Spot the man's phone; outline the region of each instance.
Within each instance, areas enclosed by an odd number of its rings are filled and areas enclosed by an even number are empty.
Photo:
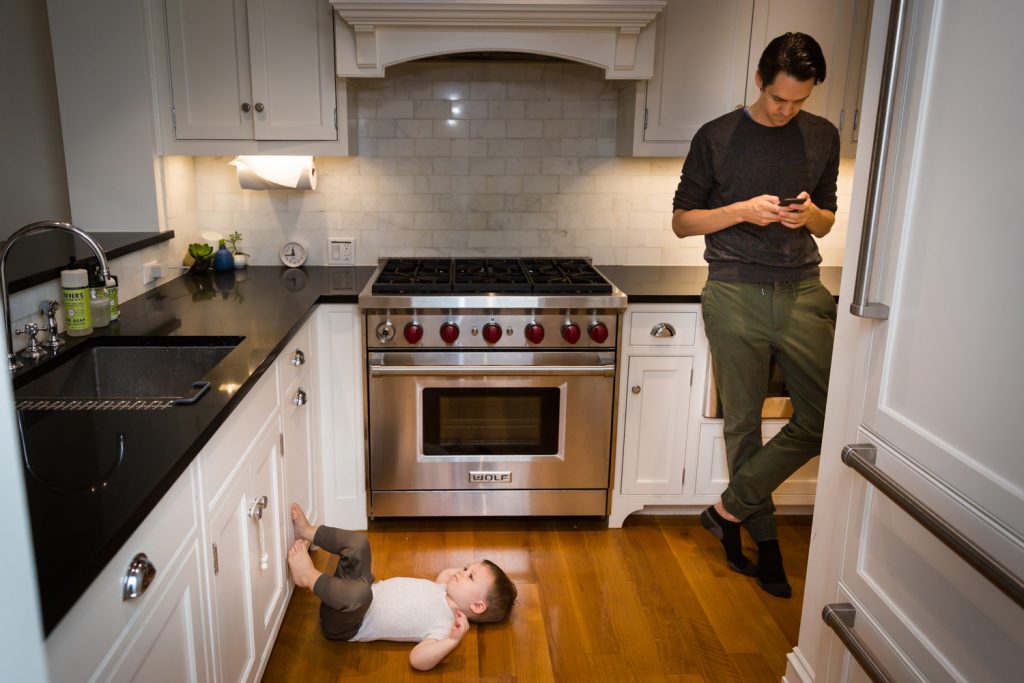
[[[796,197],[792,198],[785,198],[780,200],[779,205],[780,207],[784,207],[793,204],[801,204],[806,203],[807,197]]]

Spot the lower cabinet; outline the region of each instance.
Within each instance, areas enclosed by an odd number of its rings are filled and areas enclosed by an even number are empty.
[[[226,683],[256,680],[261,672],[288,596],[282,514],[285,506],[280,463],[278,420],[269,421],[241,461],[232,481],[212,508],[208,523],[212,570],[211,592],[213,601],[219,680]]]
[[[666,357],[648,357],[634,356],[628,360],[627,390],[623,395],[625,399],[625,423],[622,454],[622,479],[621,492],[625,494],[682,494],[685,459],[686,433],[693,362],[693,357],[670,356]]]

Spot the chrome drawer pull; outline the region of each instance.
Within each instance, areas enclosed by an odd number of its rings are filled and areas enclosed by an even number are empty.
[[[296,348],[290,362],[294,366],[298,367],[304,365],[306,361],[304,353],[300,350]]]
[[[886,496],[979,572],[983,576],[1020,606],[1024,608],[1024,580],[1016,575],[996,559],[950,524],[938,514],[915,497],[878,467],[875,463],[877,450],[873,444],[853,444],[844,446],[841,457],[842,462],[862,475],[869,483]]]
[[[834,603],[825,605],[822,612],[822,619],[834,632],[871,680],[877,683],[894,683],[896,679],[891,677],[855,631],[854,626],[856,611],[851,603]]]
[[[132,560],[122,582],[123,587],[122,598],[125,601],[139,597],[144,593],[155,577],[157,572],[155,567],[144,553],[139,553]]]
[[[663,322],[654,326],[651,330],[650,334],[654,337],[661,338],[672,337],[676,336],[676,330],[671,324]]]
[[[308,395],[306,391],[300,388],[296,393],[292,400],[293,405],[298,406],[303,406],[307,404],[308,400]]]

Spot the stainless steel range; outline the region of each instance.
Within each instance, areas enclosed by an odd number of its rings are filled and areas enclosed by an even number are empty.
[[[627,298],[584,259],[391,259],[384,261],[358,299],[367,321],[370,516],[606,515],[607,507],[619,319]]]

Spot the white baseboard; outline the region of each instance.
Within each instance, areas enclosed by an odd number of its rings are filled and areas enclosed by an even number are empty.
[[[786,672],[782,679],[782,683],[814,683],[814,675],[813,671],[801,652],[797,646],[787,656],[787,667]]]

